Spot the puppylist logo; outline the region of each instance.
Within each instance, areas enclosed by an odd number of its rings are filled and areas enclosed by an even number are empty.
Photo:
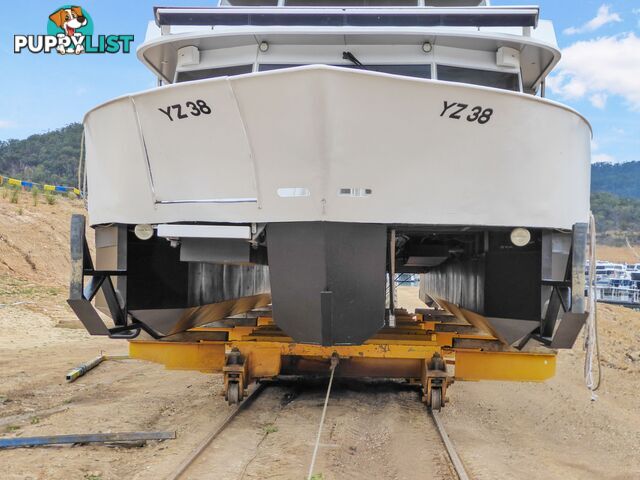
[[[94,26],[92,18],[86,10],[79,6],[69,5],[63,5],[48,16],[47,35],[14,35],[14,53],[21,53],[25,49],[32,53],[49,53],[54,50],[61,54],[102,53],[130,53],[132,43],[135,35],[100,35],[94,36]]]

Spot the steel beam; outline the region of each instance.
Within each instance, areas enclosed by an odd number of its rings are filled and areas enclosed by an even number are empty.
[[[556,367],[556,355],[552,353],[548,354],[521,352],[496,352],[473,350],[455,349],[455,379],[460,380],[492,380],[515,381],[544,381],[554,376]]]
[[[448,365],[455,365],[455,378],[463,380],[487,380],[542,381],[554,376],[556,362],[555,353],[532,353],[513,351],[491,336],[477,333],[440,332],[420,329],[421,325],[432,326],[434,322],[416,322],[413,329],[408,325],[395,329],[387,329],[361,345],[326,346],[296,343],[273,325],[258,327],[238,327],[238,332],[233,328],[198,329],[198,331],[228,331],[228,341],[172,342],[135,340],[130,342],[130,357],[162,363],[169,369],[184,369],[205,372],[221,372],[225,364],[225,355],[235,348],[246,360],[247,372],[247,384],[254,379],[275,377],[282,374],[312,374],[326,372],[326,363],[335,353],[342,359],[336,375],[350,377],[378,377],[419,379],[422,364],[438,353]],[[474,342],[467,348],[456,348],[456,345],[464,345],[463,341]]]
[[[225,342],[200,342],[196,343],[182,342],[140,341],[131,341],[129,345],[130,357],[153,362],[163,364],[169,369],[180,370],[191,370],[209,373],[216,371],[221,371],[224,364]]]

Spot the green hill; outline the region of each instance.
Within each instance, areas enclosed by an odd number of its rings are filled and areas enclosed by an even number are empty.
[[[22,140],[11,139],[6,141],[0,141],[0,174],[23,180],[60,185],[71,186],[77,186],[77,170],[82,130],[81,124],[73,123],[65,127],[42,134],[36,134]]]
[[[640,161],[635,161],[619,164],[611,164],[599,163],[592,165],[592,175],[591,186],[592,192],[609,192],[621,197],[640,198]]]
[[[632,244],[640,244],[640,199],[620,197],[607,192],[592,192],[591,197],[591,208],[596,220],[596,225],[598,233],[598,241],[606,244],[615,245],[625,245],[625,236]]]

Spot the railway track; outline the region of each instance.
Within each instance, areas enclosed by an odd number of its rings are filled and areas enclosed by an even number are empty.
[[[242,412],[253,412],[249,408],[265,390],[269,388],[270,383],[260,383],[252,390],[243,402],[233,408],[193,450],[165,480],[184,480],[188,478],[199,478],[196,472],[198,466],[202,469],[202,465],[195,465],[203,463],[204,457],[219,445],[215,442],[224,432],[228,433],[234,429],[228,429],[236,420],[246,419]],[[446,468],[441,468],[441,478],[463,480],[467,480],[471,478],[465,469],[464,465],[446,431],[439,412],[428,411],[433,423],[436,433],[427,443],[433,447],[434,443],[438,443],[437,439],[446,452],[447,463]],[[308,428],[314,437],[317,424],[317,418],[308,418]],[[258,451],[243,465],[241,474],[236,478],[243,478],[249,463],[255,461]],[[309,400],[319,416],[319,410],[323,406],[318,399]],[[354,435],[359,436],[363,434],[355,426],[345,425],[346,430],[355,429]],[[330,450],[339,447],[335,444],[320,444],[324,448]],[[303,447],[308,446],[309,454],[314,446],[310,443],[304,443]],[[413,406],[410,410],[423,411],[422,405],[418,404],[414,410]],[[255,447],[258,449],[267,435],[265,434]],[[400,405],[399,410],[406,409],[406,405]],[[381,406],[388,402],[379,401]],[[398,428],[403,429],[403,425],[399,423]],[[383,471],[379,478],[385,478]],[[349,412],[345,409],[345,415],[349,416]],[[363,417],[371,416],[364,412]],[[429,468],[426,464],[420,468]],[[308,465],[303,465],[305,472]],[[288,423],[296,423],[295,419]],[[378,408],[377,404],[370,407]],[[377,423],[372,418],[372,424]],[[394,392],[387,392],[392,396]],[[332,405],[330,400],[328,405]]]
[[[203,452],[226,428],[241,411],[249,407],[252,403],[266,387],[266,383],[260,383],[251,391],[244,401],[236,405],[233,409],[195,449],[182,461],[178,467],[166,480],[176,480],[182,478],[191,466],[200,456]]]

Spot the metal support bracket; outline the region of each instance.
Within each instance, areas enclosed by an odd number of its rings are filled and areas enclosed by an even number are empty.
[[[577,223],[573,226],[572,235],[572,240],[565,272],[564,279],[558,281],[542,279],[542,285],[553,287],[551,293],[545,316],[541,321],[540,328],[524,337],[516,347],[520,351],[530,339],[534,339],[551,348],[567,349],[572,347],[588,315],[585,311],[585,273],[586,251],[589,224],[583,223]]]
[[[76,315],[91,335],[104,335],[114,338],[131,339],[137,337],[142,329],[155,338],[159,338],[158,334],[139,322],[129,323],[126,307],[120,303],[110,276],[119,275],[127,276],[126,270],[111,270],[105,271],[95,270],[85,234],[86,222],[85,216],[80,214],[73,214],[71,221],[70,241],[71,249],[71,273],[69,297],[67,301]],[[102,291],[114,323],[115,327],[108,328],[91,302],[99,291]],[[84,281],[85,276],[92,277],[85,287]]]

